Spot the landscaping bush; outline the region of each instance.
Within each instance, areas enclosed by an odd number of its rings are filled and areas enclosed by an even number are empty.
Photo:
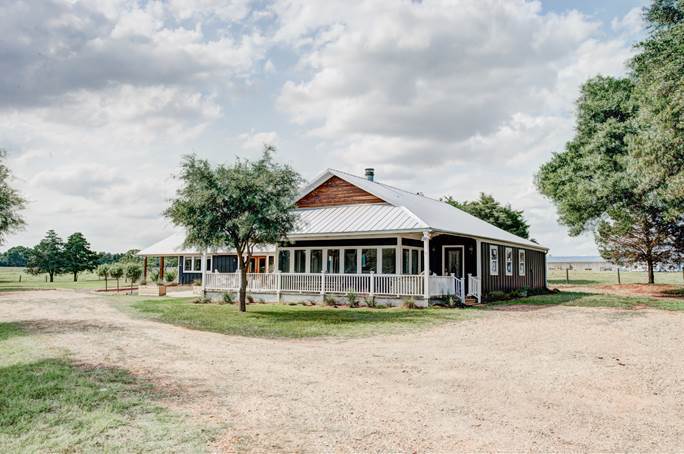
[[[418,309],[419,307],[417,306],[413,297],[409,297],[405,299],[402,304],[402,307],[408,309]]]
[[[248,304],[254,304],[256,303],[255,298],[251,295],[247,295],[246,298]]]
[[[351,290],[348,290],[346,297],[350,308],[355,308],[359,307],[358,302],[358,297],[355,291]]]
[[[210,298],[206,297],[198,297],[191,302],[194,304],[211,304],[212,302],[212,300]]]
[[[369,296],[364,299],[364,304],[365,302],[366,307],[370,308],[374,308],[376,307],[376,303],[375,296]]]
[[[170,284],[175,282],[177,276],[177,272],[174,270],[167,270],[164,277],[166,282],[166,283]]]
[[[227,292],[223,294],[223,302],[226,304],[234,304],[235,302],[235,298],[233,294],[228,292]]]
[[[337,307],[337,302],[333,296],[331,295],[325,294],[323,300],[324,304],[327,306],[333,307]]]

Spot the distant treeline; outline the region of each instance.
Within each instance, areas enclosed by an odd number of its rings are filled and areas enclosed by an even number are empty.
[[[0,254],[0,266],[5,267],[26,267],[33,248],[22,246],[15,246]],[[122,253],[100,252],[96,252],[95,265],[109,264],[126,261],[141,261],[141,258],[135,255],[140,251],[136,248]]]

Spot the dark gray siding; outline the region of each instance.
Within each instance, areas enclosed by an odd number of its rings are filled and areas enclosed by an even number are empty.
[[[481,242],[482,264],[482,291],[484,295],[493,291],[503,291],[508,292],[517,289],[525,288],[534,289],[543,289],[546,285],[546,254],[542,252],[523,248],[526,256],[526,271],[525,276],[520,276],[518,270],[518,252],[521,248],[513,247],[513,275],[507,276],[505,272],[505,249],[510,246],[494,245],[498,247],[498,258],[499,264],[498,275],[491,275],[489,264],[489,248],[492,243]]]
[[[447,245],[464,246],[464,277],[467,277],[464,280],[466,287],[466,293],[468,290],[467,275],[470,274],[476,275],[477,264],[476,251],[476,243],[475,239],[452,235],[440,235],[430,239],[430,274],[443,275],[443,246]],[[422,247],[422,241],[418,244]]]

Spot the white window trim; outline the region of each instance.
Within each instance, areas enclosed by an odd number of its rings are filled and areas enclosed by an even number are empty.
[[[513,248],[507,247],[505,247],[504,252],[505,275],[507,276],[511,276],[515,273],[513,271],[514,267],[514,263]],[[510,271],[509,273],[508,264],[508,254],[510,252]]]
[[[519,249],[518,252],[518,272],[519,276],[526,276],[526,251],[523,249]]]
[[[187,255],[183,257],[183,274],[200,274],[202,265],[202,255]],[[207,258],[209,261],[209,267],[206,272],[212,272],[213,264],[213,256],[208,254]],[[186,267],[186,260],[191,258],[191,266],[193,269],[188,270]],[[199,264],[199,269],[194,271],[195,264],[197,261]]]
[[[381,274],[382,268],[382,249],[391,249],[396,250],[396,245],[367,246],[361,245],[351,245],[349,246],[333,246],[321,247],[323,246],[291,247],[280,247],[278,251],[290,251],[290,272],[294,272],[294,251],[301,250],[305,251],[305,273],[317,273],[321,271],[310,271],[310,261],[311,250],[323,250],[323,267],[327,270],[327,252],[331,250],[336,250],[340,251],[340,274],[344,274],[345,264],[344,250],[356,250],[356,274],[362,274],[362,250],[369,249],[376,249],[377,258],[377,262],[376,266],[378,271],[374,274]],[[422,248],[404,245],[402,248],[407,249],[414,249],[420,251],[419,258],[419,264],[420,266],[422,255]],[[395,274],[402,274],[402,269],[396,270]]]
[[[488,258],[489,266],[489,274],[493,276],[498,276],[499,274],[499,246],[497,245],[490,245],[489,248],[489,254]],[[494,261],[492,258],[492,251],[496,249],[496,264],[495,271],[492,271],[492,264]]]

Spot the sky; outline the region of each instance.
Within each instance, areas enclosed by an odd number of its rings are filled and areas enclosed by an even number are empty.
[[[5,0],[0,5],[0,148],[6,149],[14,184],[28,200],[25,230],[8,236],[0,250],[16,245],[34,245],[52,228],[64,237],[80,230],[97,250],[120,251],[147,246],[176,230],[161,214],[174,195],[181,156],[192,153],[216,163],[259,157],[264,144],[277,146],[276,159],[290,164],[309,181],[328,167],[363,175],[364,167],[376,168],[376,180],[437,198],[448,195],[468,201],[484,191],[526,213],[533,239],[550,248],[551,255],[595,255],[593,236],[568,237],[566,228],[558,224],[555,209],[534,187],[534,173],[573,136],[575,103],[581,83],[596,74],[623,76],[635,43],[643,37],[641,10],[647,0],[594,1],[460,0],[367,1],[329,0],[166,0],[162,1],[94,0]]]

